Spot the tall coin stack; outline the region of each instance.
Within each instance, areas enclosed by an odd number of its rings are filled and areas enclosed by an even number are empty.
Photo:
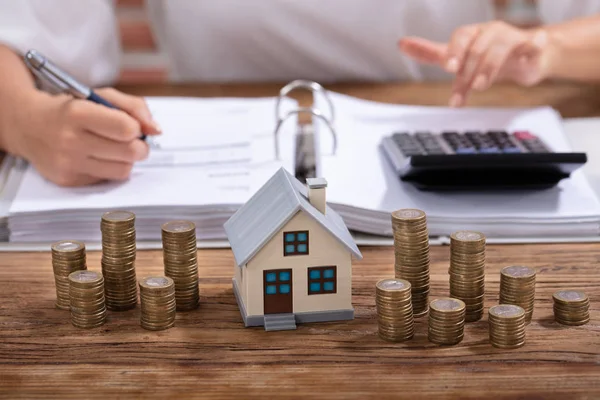
[[[553,305],[555,320],[564,325],[576,326],[585,324],[590,321],[589,310],[589,297],[582,291],[562,290],[553,294]]]
[[[429,308],[429,317],[428,338],[430,342],[442,345],[452,345],[460,343],[464,337],[464,328],[466,307],[464,302],[460,300],[451,298],[442,298],[431,301]]]
[[[429,266],[429,239],[426,216],[423,211],[416,209],[401,209],[391,213],[395,252],[395,277],[409,281],[411,285],[413,314],[415,318],[425,316],[428,310],[428,296],[430,287]]]
[[[196,228],[194,223],[187,221],[171,221],[162,225],[162,242],[163,248],[164,270],[165,275],[173,279],[175,287],[175,293],[177,310],[182,311],[192,310],[198,307],[199,303],[198,269],[197,258]]]
[[[176,314],[175,285],[172,278],[160,277],[148,277],[141,279],[139,286],[140,290],[141,312],[141,326],[146,329],[151,330],[163,330],[174,326]]]
[[[414,335],[414,320],[411,299],[411,285],[408,281],[400,279],[382,279],[376,285],[376,305],[378,316],[378,320],[379,336],[383,339],[388,341],[397,342],[405,341],[411,339]]]
[[[105,290],[107,309],[115,311],[123,311],[135,308],[137,304],[137,283],[135,267],[136,255],[136,245],[135,214],[125,211],[113,211],[103,214],[101,221],[102,243],[102,271],[105,281]]]
[[[81,242],[77,241],[66,240],[52,244],[51,248],[53,269],[55,280],[56,291],[57,299],[55,304],[57,308],[65,310],[70,310],[69,289],[69,275],[73,272],[81,270],[87,270],[86,255],[85,245]]]
[[[525,316],[525,311],[522,307],[515,305],[497,305],[490,308],[488,313],[489,327],[489,336],[491,344],[495,347],[508,349],[513,348],[517,348],[523,346],[525,342],[525,331],[526,327]]]
[[[106,311],[103,276],[99,272],[89,271],[77,271],[69,274],[70,288],[70,297],[71,319],[72,324],[79,328],[94,328],[103,325],[106,320]]]
[[[525,318],[528,325],[531,321],[534,309],[535,291],[536,273],[535,269],[525,266],[509,266],[501,269],[500,289],[499,304],[512,304],[520,306],[525,310],[526,314]]]
[[[466,305],[466,311],[465,322],[471,322],[478,321],[483,316],[485,287],[484,283],[485,275],[485,237],[481,232],[465,231],[460,231],[452,233],[450,247],[451,255],[449,272],[450,276],[450,297],[462,300]]]

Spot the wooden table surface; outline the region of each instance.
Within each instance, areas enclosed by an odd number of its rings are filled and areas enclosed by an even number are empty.
[[[0,396],[8,398],[172,397],[237,398],[332,398],[347,399],[384,398],[483,398],[589,399],[600,398],[600,244],[549,244],[541,245],[488,245],[487,252],[485,309],[498,303],[499,271],[504,266],[518,264],[533,266],[538,270],[535,310],[532,323],[527,327],[527,344],[518,350],[493,349],[488,340],[487,317],[466,326],[464,340],[457,346],[441,347],[428,343],[426,319],[417,319],[415,339],[404,343],[388,343],[378,338],[374,286],[379,279],[393,276],[393,248],[362,247],[364,259],[354,264],[353,298],[356,314],[353,321],[299,325],[296,331],[266,332],[261,328],[244,328],[231,287],[233,257],[230,250],[198,250],[201,304],[198,310],[178,313],[175,328],[160,332],[144,331],[139,324],[139,308],[125,312],[110,312],[106,325],[92,330],[79,330],[70,324],[68,312],[54,308],[55,290],[49,253],[0,253]],[[567,116],[596,115],[600,109],[596,89],[564,85],[525,90],[502,86],[472,99],[473,104],[498,105],[531,105],[552,104]],[[441,105],[447,100],[448,86],[439,84],[425,85],[337,85],[333,89],[377,100]],[[587,291],[591,301],[591,321],[582,327],[566,327],[553,322],[551,293],[564,287]],[[214,96],[275,94],[279,86],[273,85],[181,86],[123,88],[139,94],[168,94]],[[449,247],[431,247],[431,297],[448,296]],[[162,254],[158,251],[138,251],[137,276],[162,273]],[[100,253],[88,252],[88,269],[100,271]]]

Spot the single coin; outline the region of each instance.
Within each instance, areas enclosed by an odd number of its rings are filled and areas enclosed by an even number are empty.
[[[82,242],[69,240],[64,240],[66,241],[61,241],[53,244],[52,246],[52,250],[59,252],[68,252],[82,250],[86,247],[85,246]]]
[[[483,234],[479,232],[471,231],[457,231],[459,232],[455,232],[451,235],[456,239],[462,241],[479,241],[485,238]]]
[[[129,221],[135,218],[135,214],[132,213],[127,211],[111,211],[103,214],[102,219],[106,220],[107,221]]]
[[[162,225],[162,229],[165,231],[170,232],[186,232],[195,229],[195,224],[189,221],[171,221]]]
[[[440,299],[436,299],[431,302],[430,305],[431,308],[437,311],[457,311],[462,309],[466,307],[464,302],[458,299],[448,298],[444,298]]]
[[[535,269],[525,266],[509,266],[502,269],[501,273],[510,277],[521,278],[531,277],[535,275]]]
[[[563,302],[578,302],[587,300],[588,296],[584,292],[571,290],[562,290],[554,293],[553,297],[557,300]]]

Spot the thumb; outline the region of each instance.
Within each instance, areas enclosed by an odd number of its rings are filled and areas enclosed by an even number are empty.
[[[103,97],[114,105],[134,118],[140,123],[143,134],[156,135],[162,133],[160,126],[153,120],[151,113],[144,99],[140,97],[126,94],[113,88],[104,88],[95,90],[99,95]]]
[[[422,63],[431,64],[443,64],[447,50],[447,44],[436,42],[421,38],[415,37],[407,37],[400,40],[398,44],[401,51],[410,57]]]

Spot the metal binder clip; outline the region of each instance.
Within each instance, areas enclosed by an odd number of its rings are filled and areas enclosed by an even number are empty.
[[[279,160],[279,141],[278,137],[279,131],[284,122],[291,116],[303,113],[308,113],[324,121],[328,128],[333,138],[333,150],[332,154],[335,154],[337,147],[337,136],[333,124],[335,116],[333,104],[325,89],[320,84],[316,82],[304,80],[296,80],[289,83],[282,88],[276,101],[276,119],[277,121],[274,133],[275,137],[275,151],[276,159]],[[309,89],[313,92],[313,96],[317,92],[323,95],[327,102],[330,110],[330,118],[327,118],[322,111],[314,107],[302,107],[289,111],[282,118],[280,110],[280,106],[282,98],[297,88]]]

